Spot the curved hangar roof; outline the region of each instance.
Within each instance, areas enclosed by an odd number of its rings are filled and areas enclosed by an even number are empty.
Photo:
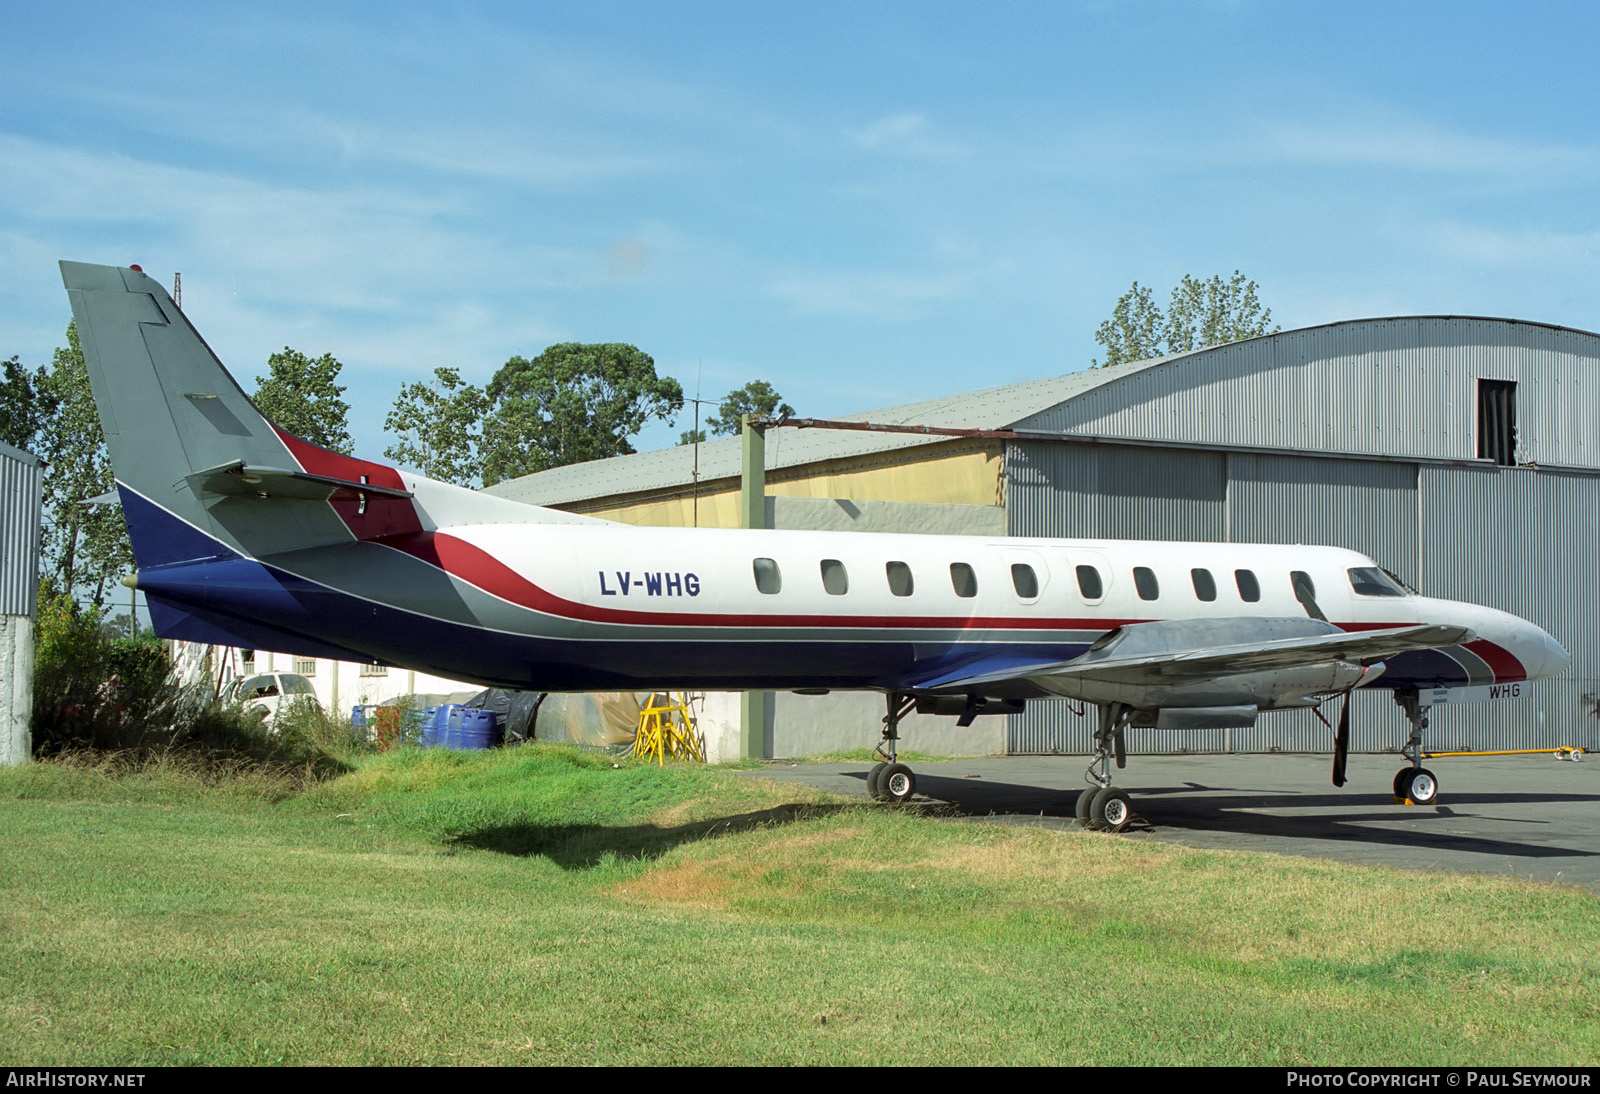
[[[1153,359],[846,415],[843,420],[978,429],[1009,429],[1101,441],[1125,440],[1229,448],[1306,451],[1427,460],[1475,460],[1476,380],[1508,380],[1517,383],[1517,460],[1538,466],[1600,469],[1600,334],[1517,320],[1474,317],[1420,316],[1355,320],[1305,328]],[[535,504],[551,505],[678,487],[691,482],[694,454],[689,445],[553,469],[497,484],[486,492]],[[811,429],[776,429],[767,434],[768,470],[937,443],[949,437]],[[699,479],[703,483],[739,475],[740,441],[728,436],[699,445]]]

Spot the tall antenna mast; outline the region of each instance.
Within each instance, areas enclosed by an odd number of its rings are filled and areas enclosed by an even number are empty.
[[[692,526],[698,528],[698,481],[699,417],[701,378],[703,371],[703,357],[697,365],[697,376],[695,396],[693,400],[694,407],[693,444],[692,499]]]
[[[175,304],[181,309],[181,274],[175,271],[173,285],[173,299]]]

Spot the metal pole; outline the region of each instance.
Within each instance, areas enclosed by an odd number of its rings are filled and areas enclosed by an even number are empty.
[[[741,479],[741,527],[747,529],[763,529],[767,528],[766,509],[764,455],[764,436],[766,422],[752,422],[749,415],[744,415],[742,423]],[[765,730],[772,693],[765,691],[744,691],[741,697],[740,754],[742,758],[763,758],[765,751]]]

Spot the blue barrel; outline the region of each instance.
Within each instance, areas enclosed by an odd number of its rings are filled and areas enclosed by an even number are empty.
[[[448,708],[434,707],[429,707],[424,710],[422,717],[419,744],[423,747],[433,747],[442,743],[443,711]]]
[[[452,709],[449,718],[446,740],[447,747],[459,749],[489,749],[497,744],[497,726],[494,712],[458,706]]]

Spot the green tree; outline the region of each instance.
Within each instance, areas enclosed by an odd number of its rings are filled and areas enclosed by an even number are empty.
[[[1107,351],[1106,361],[1093,360],[1090,367],[1102,367],[1276,333],[1280,328],[1271,325],[1271,310],[1262,308],[1257,297],[1257,285],[1236,270],[1226,282],[1217,274],[1203,281],[1186,274],[1173,290],[1165,315],[1154,302],[1152,291],[1136,282],[1118,301],[1111,316],[1097,330],[1096,339]]]
[[[353,446],[347,426],[349,408],[342,398],[346,388],[336,382],[343,365],[329,353],[313,359],[286,346],[282,352],[270,355],[268,377],[255,377],[258,388],[253,398],[258,409],[283,430],[332,451],[350,454]]]
[[[400,438],[384,450],[387,457],[399,463],[420,469],[429,478],[470,487],[476,485],[482,475],[480,449],[483,420],[490,403],[484,390],[462,382],[458,369],[436,368],[433,383],[413,382],[402,386],[384,428]]]
[[[683,404],[682,386],[671,377],[658,377],[651,357],[630,344],[563,344],[551,346],[533,360],[513,356],[492,378],[486,390],[492,408],[484,426],[482,442],[482,477],[485,485],[549,468],[634,452],[630,441],[652,417],[670,422]]]
[[[75,324],[67,328],[68,347],[56,349],[50,369],[38,377],[39,394],[48,412],[41,420],[33,450],[47,462],[43,483],[45,516],[42,538],[42,568],[59,589],[85,596],[97,607],[103,603],[117,577],[133,568],[133,557],[120,507],[86,502],[114,490],[114,479]]]
[[[781,402],[781,397],[766,380],[754,380],[726,395],[719,405],[718,412],[707,419],[707,424],[712,434],[722,436],[737,434],[741,429],[743,416],[747,414],[775,415],[781,417],[793,415],[796,411],[789,404]]]
[[[1277,332],[1279,328],[1271,325],[1271,309],[1262,309],[1257,296],[1257,285],[1236,270],[1226,282],[1217,274],[1203,282],[1186,274],[1173,290],[1166,318],[1166,352],[1173,353],[1237,341]]]
[[[10,360],[3,362],[3,377],[0,381],[0,441],[20,449],[30,449],[41,428],[55,410],[45,390],[46,372],[42,368],[31,374],[14,355]]]

